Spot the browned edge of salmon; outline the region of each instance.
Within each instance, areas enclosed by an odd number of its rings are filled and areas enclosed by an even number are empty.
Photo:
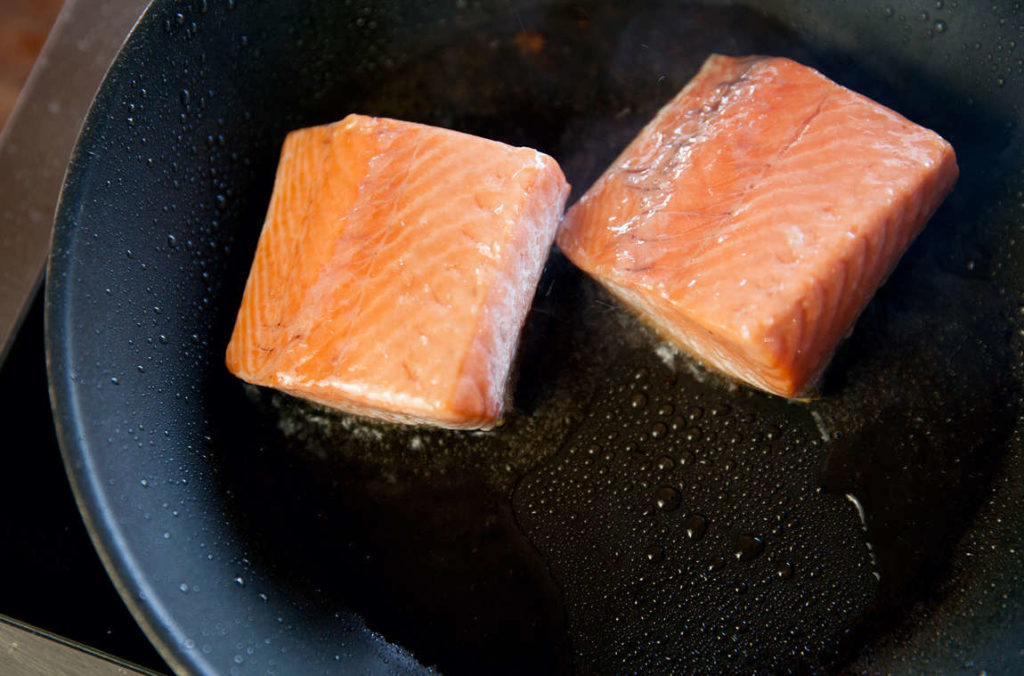
[[[561,250],[671,341],[712,368],[774,394],[796,398],[813,388],[843,336],[956,182],[958,171],[952,147],[937,134],[787,58],[711,56],[693,79],[649,123],[566,215],[556,240]]]

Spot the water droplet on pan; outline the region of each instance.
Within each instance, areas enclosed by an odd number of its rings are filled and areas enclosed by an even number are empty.
[[[685,534],[689,540],[697,541],[703,538],[707,530],[708,522],[704,516],[697,514],[693,514],[685,517],[682,522]]]
[[[663,548],[657,545],[652,545],[646,550],[645,555],[647,560],[653,563],[658,563],[664,559],[664,552]]]
[[[733,556],[739,561],[749,561],[758,557],[764,550],[764,542],[759,536],[744,534],[737,537],[736,549]]]
[[[788,562],[781,562],[776,566],[775,575],[778,579],[785,580],[791,579],[794,572],[794,568],[792,564]]]
[[[678,509],[681,504],[681,496],[678,490],[670,486],[661,486],[655,492],[655,505],[660,511],[669,512]]]

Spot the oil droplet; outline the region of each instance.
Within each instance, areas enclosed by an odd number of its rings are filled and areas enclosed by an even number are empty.
[[[110,380],[111,383],[115,385],[118,385],[119,383],[119,379],[116,377],[111,377]]]
[[[181,583],[179,586],[179,590],[183,593],[187,593],[189,588],[188,584],[186,583]]]
[[[139,482],[142,487],[147,487],[150,485],[149,484],[148,480],[144,479],[143,479]]]
[[[670,486],[661,486],[655,492],[655,504],[659,510],[666,512],[670,512],[678,509],[681,504],[681,496],[678,490]]]
[[[704,516],[697,514],[692,514],[683,519],[682,524],[687,537],[690,541],[698,541],[702,539],[707,531],[708,521]]]
[[[658,422],[652,426],[650,433],[651,438],[655,439],[659,439],[664,437],[668,432],[668,427],[664,423]]]
[[[947,27],[946,22],[942,20],[937,20],[934,25],[934,29],[936,33],[942,33],[946,31]]]
[[[713,572],[721,569],[725,566],[726,562],[725,558],[721,556],[713,556],[709,561],[707,566],[708,572]]]
[[[238,586],[243,587],[244,587],[246,583],[244,578],[240,576],[235,576],[234,581]]]
[[[690,427],[685,430],[683,434],[683,438],[688,442],[692,442],[700,440],[703,435],[702,430],[697,427]]]
[[[886,17],[891,17],[894,15],[894,11],[892,7],[885,7],[884,9],[884,13]]]
[[[635,409],[642,408],[647,405],[647,396],[642,393],[637,393],[632,396],[630,403],[631,407]]]
[[[787,580],[793,577],[794,570],[793,565],[788,562],[780,562],[776,568],[775,575],[779,580]]]
[[[657,545],[652,545],[646,550],[645,555],[647,560],[653,563],[658,563],[664,559],[664,552],[663,548]]]
[[[171,248],[175,248],[177,243],[176,237],[172,234],[169,234],[167,237],[168,244]]]
[[[733,586],[733,590],[736,595],[742,595],[746,593],[748,588],[747,584],[743,582],[739,582]]]
[[[180,100],[183,105],[188,105],[190,101],[190,93],[188,89],[182,89],[180,93]]]
[[[663,456],[658,459],[656,466],[658,470],[663,471],[669,471],[673,469],[675,463],[674,463],[673,459],[667,456]]]
[[[688,451],[683,451],[679,457],[679,462],[681,466],[689,465],[693,464],[695,458],[692,452]]]
[[[758,557],[764,551],[764,542],[760,537],[752,535],[745,534],[739,536],[737,540],[737,546],[733,556],[739,561],[749,561]]]
[[[657,413],[660,416],[666,417],[671,416],[674,411],[674,407],[670,404],[662,404],[658,409]]]

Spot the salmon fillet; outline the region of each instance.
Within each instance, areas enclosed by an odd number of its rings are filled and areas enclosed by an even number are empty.
[[[938,135],[786,58],[712,56],[688,85],[660,111],[566,215],[557,238],[559,249],[672,341],[713,368],[766,391],[786,397],[800,396],[812,388],[843,336],[957,180],[958,171],[952,147]]]
[[[569,187],[556,161],[544,154],[453,131],[397,120],[351,115],[340,122],[291,132],[284,143],[271,200],[226,357],[227,368],[239,378],[353,413],[399,422],[417,422],[455,428],[492,427],[502,415],[511,362],[532,297],[562,214]]]

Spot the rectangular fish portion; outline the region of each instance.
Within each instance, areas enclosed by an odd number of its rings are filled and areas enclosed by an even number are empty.
[[[712,55],[691,82],[659,112],[566,215],[556,241],[563,252],[672,341],[713,368],[763,390],[786,397],[800,396],[813,387],[844,335],[953,186],[959,174],[952,147],[937,134],[789,59]]]
[[[291,132],[284,143],[270,205],[226,356],[227,368],[239,378],[350,412],[393,421],[461,428],[492,427],[502,416],[512,357],[570,188],[555,160],[539,152],[435,127],[389,119],[350,115],[340,122]]]

